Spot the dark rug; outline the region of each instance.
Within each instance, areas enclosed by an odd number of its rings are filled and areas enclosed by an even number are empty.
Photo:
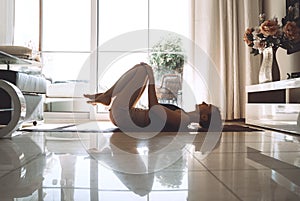
[[[252,128],[248,126],[244,125],[224,125],[222,131],[223,132],[258,132],[263,131],[255,128]],[[202,128],[198,128],[197,131],[200,132],[207,132],[207,129]]]
[[[67,126],[61,127],[48,129],[38,128],[34,128],[20,129],[20,131],[35,132],[77,132],[90,133],[88,132],[95,133],[99,133],[118,132],[122,132],[121,130],[117,128],[97,129],[79,129],[75,127],[75,128],[68,129],[68,128],[73,127],[74,127],[74,125]],[[260,132],[263,130],[261,130],[244,125],[224,125],[222,131],[223,132]],[[209,129],[202,128],[199,128],[195,129],[189,129],[185,131],[187,132],[207,132],[208,130]]]

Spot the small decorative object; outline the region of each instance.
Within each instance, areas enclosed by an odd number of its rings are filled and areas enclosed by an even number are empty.
[[[185,60],[185,55],[184,51],[182,47],[182,42],[181,38],[175,35],[170,35],[164,38],[163,38],[155,44],[152,48],[148,60],[149,58],[149,63],[153,66],[155,75],[158,82],[159,81],[160,81],[163,75],[168,74],[182,74]]]
[[[293,49],[295,44],[300,43],[300,22],[299,17],[295,18],[290,14],[284,17],[281,24],[278,23],[278,19],[275,17],[272,19],[266,20],[264,14],[259,14],[259,26],[255,27],[247,28],[244,34],[243,38],[245,42],[248,46],[252,48],[251,54],[257,55],[259,54],[263,54],[263,58],[259,75],[259,83],[269,82],[274,81],[280,80],[280,73],[278,65],[276,58],[276,52],[279,47],[288,50]]]
[[[294,72],[290,73],[287,73],[287,79],[299,78],[300,76],[300,72]]]

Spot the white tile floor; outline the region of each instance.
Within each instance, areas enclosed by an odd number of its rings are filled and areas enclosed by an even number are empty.
[[[110,133],[69,132],[25,132],[10,139],[0,139],[0,200],[14,200],[23,201],[36,200],[55,201],[59,200],[76,201],[173,201],[230,200],[300,200],[300,137],[270,131],[254,132],[225,132],[219,135],[215,133],[162,133],[150,139],[140,139],[142,135],[129,136],[123,133]]]

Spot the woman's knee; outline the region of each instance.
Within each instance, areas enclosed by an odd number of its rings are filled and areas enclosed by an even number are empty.
[[[147,70],[147,68],[150,68],[148,66],[140,64],[137,64],[135,70],[136,68],[136,73],[137,73],[139,77],[146,77],[148,75]]]

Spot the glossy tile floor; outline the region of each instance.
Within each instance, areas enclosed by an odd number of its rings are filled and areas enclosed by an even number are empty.
[[[148,139],[147,133],[118,133],[108,132],[98,133],[83,130],[76,132],[72,131],[58,132],[20,132],[10,139],[0,139],[0,200],[5,200],[31,201],[35,200],[56,201],[64,200],[69,201],[167,201],[177,201],[226,200],[230,201],[239,200],[300,200],[300,137],[269,131],[253,132],[193,133],[161,133]]]

